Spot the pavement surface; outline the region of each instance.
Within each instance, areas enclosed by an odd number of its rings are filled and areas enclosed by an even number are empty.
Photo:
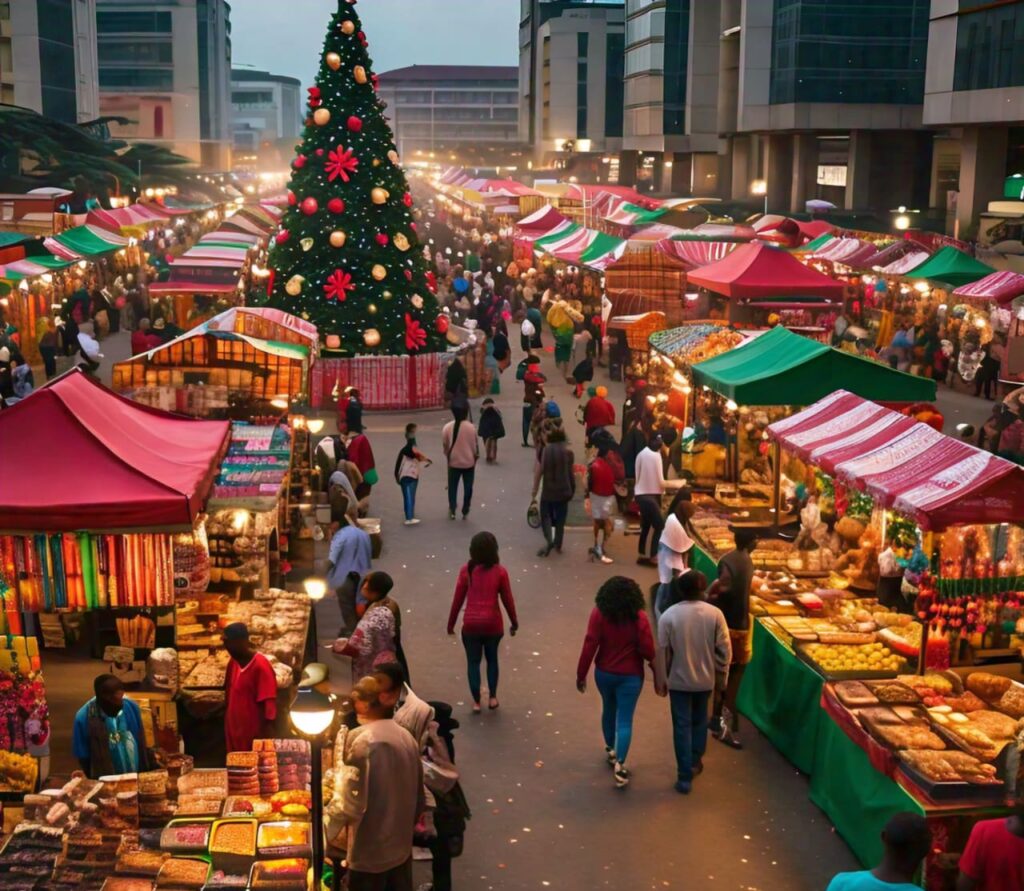
[[[497,466],[478,465],[473,509],[468,520],[448,521],[443,460],[423,472],[418,499],[419,526],[403,527],[400,492],[390,473],[408,421],[419,423],[418,445],[429,456],[441,460],[440,430],[447,417],[440,412],[365,416],[382,479],[373,492],[371,513],[384,521],[384,552],[375,567],[389,572],[397,582],[393,595],[403,609],[403,638],[416,691],[425,698],[451,702],[462,725],[455,736],[457,761],[472,812],[464,854],[453,866],[456,887],[505,891],[552,888],[676,889],[747,891],[818,891],[839,871],[859,868],[848,848],[807,796],[808,782],[744,720],[744,751],[734,751],[710,740],[705,770],[688,798],[673,792],[675,775],[668,704],[646,684],[638,706],[629,765],[634,777],[628,790],[616,790],[605,762],[599,724],[600,702],[592,681],[585,696],[575,690],[575,668],[595,590],[616,572],[635,578],[644,590],[656,579],[654,570],[635,566],[636,538],[613,537],[609,550],[616,562],[608,567],[588,562],[589,531],[569,530],[564,555],[539,559],[540,533],[526,526],[533,453],[518,444],[520,386],[508,370],[498,400],[509,436],[500,443]],[[501,644],[500,710],[472,716],[459,638],[446,636],[446,622],[458,569],[467,560],[469,538],[485,528],[497,534],[517,603],[521,631]],[[939,400],[949,431],[959,422],[979,424],[989,412],[985,402],[941,388]],[[47,670],[54,718],[81,703],[87,680]],[[549,355],[543,358],[551,395],[561,404],[572,446],[582,455],[582,428],[573,421],[574,402],[567,386],[559,384]],[[339,619],[336,603],[328,598],[317,607],[321,643],[329,644]],[[126,333],[105,339],[103,375],[109,379],[111,364],[129,353]],[[349,661],[324,651],[323,660],[331,665],[333,686],[345,691],[350,677]],[[55,753],[65,747],[71,732],[54,727]],[[429,864],[417,864],[417,881],[429,880]],[[621,385],[609,385],[612,399],[621,406]]]

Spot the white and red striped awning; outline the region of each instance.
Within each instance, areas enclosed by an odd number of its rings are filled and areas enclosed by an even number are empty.
[[[682,262],[689,269],[693,269],[711,264],[723,259],[736,248],[740,246],[738,242],[691,240],[681,240],[665,239],[656,244],[656,250]]]
[[[819,249],[810,255],[812,259],[819,259],[839,263],[852,268],[870,268],[872,261],[879,253],[878,249],[871,243],[854,237],[838,237],[831,239]]]
[[[1001,304],[1006,304],[1011,302],[1017,297],[1024,295],[1024,275],[1006,270],[1001,270],[988,275],[976,281],[960,286],[953,291],[953,297],[993,300]]]
[[[769,433],[783,448],[838,479],[870,494],[879,505],[898,511],[914,519],[923,529],[940,530],[953,525],[1024,522],[1024,471],[1015,464],[934,430],[930,426],[840,389],[801,412],[769,426]]]

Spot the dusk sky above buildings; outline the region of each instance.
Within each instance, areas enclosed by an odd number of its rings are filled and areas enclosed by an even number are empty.
[[[415,64],[474,64],[517,65],[519,0],[362,0],[357,7],[368,37],[375,70],[379,72]],[[312,84],[328,23],[337,6],[333,0],[232,0],[232,36],[233,66],[256,68],[300,78],[304,85]]]

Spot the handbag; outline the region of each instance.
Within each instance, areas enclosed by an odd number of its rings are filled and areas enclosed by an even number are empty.
[[[527,513],[527,522],[529,527],[533,529],[539,529],[542,525],[539,505],[537,501],[534,500],[530,502]]]
[[[372,467],[363,475],[363,479],[366,484],[370,486],[376,485],[379,481],[379,476],[375,467]]]

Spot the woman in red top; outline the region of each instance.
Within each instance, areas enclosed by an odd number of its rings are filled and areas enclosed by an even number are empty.
[[[633,716],[643,684],[646,661],[653,669],[655,652],[653,636],[645,610],[643,594],[635,581],[622,576],[616,576],[607,580],[598,591],[590,618],[577,670],[577,690],[586,693],[586,677],[596,656],[595,680],[602,699],[602,728],[608,762],[613,768],[616,785],[621,789],[629,783],[629,772],[624,766],[631,740]]]
[[[499,677],[498,647],[504,632],[504,626],[499,600],[509,617],[511,635],[515,636],[518,629],[518,622],[508,574],[499,561],[497,540],[491,532],[480,532],[473,537],[470,544],[470,561],[460,570],[448,621],[448,634],[453,635],[459,613],[465,604],[462,629],[462,638],[467,657],[467,671],[474,713],[481,712],[481,661],[486,656],[490,710],[500,707],[496,695]]]

